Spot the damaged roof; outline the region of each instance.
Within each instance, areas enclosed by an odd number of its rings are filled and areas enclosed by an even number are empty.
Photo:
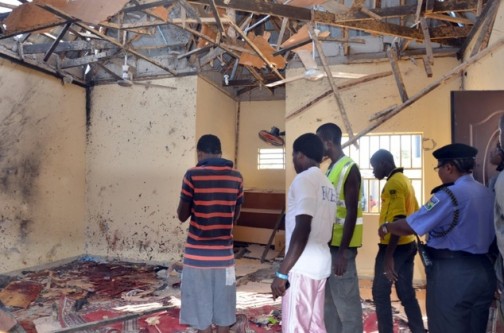
[[[283,98],[285,80],[285,71],[288,66],[305,66],[305,78],[315,79],[328,75],[347,78],[359,78],[353,73],[329,73],[327,65],[391,57],[390,49],[396,58],[415,56],[424,58],[427,76],[435,56],[461,54],[477,31],[483,27],[489,33],[480,33],[477,49],[486,48],[493,21],[498,1],[484,0],[291,0],[106,0],[2,0],[1,4],[0,55],[26,64],[62,78],[66,82],[72,82],[87,86],[116,82],[126,86],[157,78],[202,75],[234,97],[258,89],[265,92],[272,98]]]

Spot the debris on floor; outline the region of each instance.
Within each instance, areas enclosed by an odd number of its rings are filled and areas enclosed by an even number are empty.
[[[27,271],[16,277],[10,277],[0,288],[0,318],[0,331],[22,333],[76,332],[127,333],[196,332],[188,326],[179,324],[180,292],[180,282],[183,265],[177,262],[164,266],[112,261],[104,262],[87,257],[50,269],[35,272]],[[237,321],[230,331],[234,333],[254,333],[281,332],[281,299],[272,300],[270,285],[284,255],[271,249],[264,258],[264,246],[253,244],[242,244],[235,252],[236,256],[241,258],[236,260],[237,291]],[[363,306],[365,333],[377,332],[376,317],[373,303],[365,299]],[[409,332],[404,315],[397,311],[394,315],[396,332]],[[1,316],[3,310],[6,320]],[[11,328],[6,329],[1,324]],[[12,330],[17,327],[18,331]]]

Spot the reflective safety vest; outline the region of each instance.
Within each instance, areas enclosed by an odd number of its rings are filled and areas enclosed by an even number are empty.
[[[335,188],[337,200],[336,220],[333,225],[333,233],[331,242],[331,246],[340,246],[343,234],[343,227],[347,213],[345,203],[344,186],[351,168],[356,163],[349,157],[343,156],[327,171],[326,175]],[[349,247],[358,247],[362,246],[363,229],[362,204],[360,201],[357,206],[357,219],[353,235],[350,242]],[[363,198],[362,185],[359,194],[359,198]]]

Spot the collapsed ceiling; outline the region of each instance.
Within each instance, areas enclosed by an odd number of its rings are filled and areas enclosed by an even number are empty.
[[[394,69],[394,61],[402,57],[422,57],[428,76],[435,56],[461,54],[477,33],[476,52],[486,47],[499,1],[491,0],[289,0],[94,0],[23,0],[6,2],[0,0],[0,8],[7,9],[6,13],[1,14],[0,55],[61,77],[66,82],[72,82],[86,86],[115,82],[125,86],[136,84],[150,84],[151,79],[199,74],[205,76],[221,89],[236,97],[250,91],[259,90],[272,98],[283,98],[285,82],[302,78],[314,80],[326,76],[360,79],[355,73],[333,73],[329,71],[329,64],[359,62],[382,58],[390,60]],[[285,79],[286,66],[305,66],[305,74],[301,77]]]

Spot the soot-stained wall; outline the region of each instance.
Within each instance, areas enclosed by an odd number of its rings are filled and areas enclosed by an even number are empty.
[[[172,89],[134,85],[128,88],[112,85],[94,87],[91,96],[91,123],[89,131],[87,158],[87,188],[88,218],[86,252],[90,255],[137,261],[169,262],[173,260],[180,260],[186,235],[187,224],[181,224],[176,217],[176,212],[182,179],[186,169],[194,165],[196,156],[195,149],[197,76],[182,78],[157,80],[155,84],[176,87]]]
[[[0,60],[0,257],[0,272],[8,272],[45,264],[81,255],[84,249],[85,207],[85,89],[72,85],[62,85],[61,81],[49,76],[12,63],[6,60]]]

